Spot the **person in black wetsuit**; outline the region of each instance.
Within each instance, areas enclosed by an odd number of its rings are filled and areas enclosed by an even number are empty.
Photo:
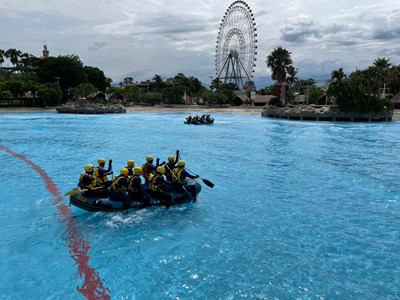
[[[84,166],[84,169],[85,173],[81,174],[78,185],[81,189],[81,190],[85,190],[82,195],[89,197],[94,196],[101,196],[104,192],[104,190],[98,189],[92,190],[96,185],[96,179],[94,175],[94,167],[92,164],[88,164]]]
[[[158,166],[155,173],[151,175],[149,179],[148,184],[150,190],[150,194],[155,197],[161,200],[166,201],[171,201],[171,194],[166,193],[166,183],[163,174],[165,174],[165,170],[163,166]]]
[[[134,176],[133,175],[133,169],[135,165],[135,164],[134,160],[128,160],[127,165],[125,168],[128,169],[129,172],[128,177]]]
[[[192,197],[196,196],[195,186],[193,185],[187,185],[187,181],[186,178],[188,178],[195,179],[199,177],[198,175],[192,175],[185,170],[185,165],[186,165],[185,161],[181,160],[178,161],[178,165],[173,171],[173,177],[175,184],[175,189],[183,193],[185,192],[185,189],[190,192]]]
[[[168,161],[165,166],[165,176],[167,181],[169,182],[173,182],[173,178],[172,171],[175,167],[179,159],[179,150],[177,150],[175,158],[173,155],[168,156]]]
[[[142,175],[145,179],[145,184],[147,184],[151,173],[152,175],[156,170],[159,165],[159,158],[157,158],[156,165],[153,164],[154,159],[153,156],[150,155],[146,157],[146,164],[145,162],[142,166]]]
[[[81,174],[78,185],[81,189],[90,189],[96,186],[96,179],[94,175],[94,167],[92,164],[88,164],[84,166],[84,169],[85,173]]]
[[[145,204],[149,204],[150,202],[150,198],[145,192],[141,181],[142,169],[141,167],[135,167],[134,170],[134,174],[133,176],[129,178],[127,191],[130,198],[133,201],[143,202]]]
[[[120,169],[120,175],[115,178],[112,183],[110,187],[109,196],[111,201],[116,201],[123,202],[122,208],[126,210],[129,206],[130,202],[130,198],[127,194],[126,192],[128,187],[128,175],[129,171],[125,168]]]
[[[112,161],[110,158],[108,168],[106,171],[105,166],[106,160],[103,158],[99,158],[98,161],[98,168],[97,166],[95,170],[96,184],[98,186],[104,186],[108,188],[111,184],[112,182],[108,180],[108,175],[112,174]]]

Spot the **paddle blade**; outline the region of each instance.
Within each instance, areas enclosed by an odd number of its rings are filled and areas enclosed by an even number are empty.
[[[211,188],[215,187],[214,186],[214,184],[210,181],[206,179],[202,179],[203,183],[210,187]]]
[[[75,190],[72,190],[66,193],[64,196],[68,196],[77,194],[81,192],[81,190],[77,189],[73,189]]]

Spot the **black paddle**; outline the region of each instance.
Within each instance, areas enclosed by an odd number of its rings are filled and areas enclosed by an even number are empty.
[[[210,181],[206,179],[201,178],[200,176],[196,174],[192,171],[186,167],[184,168],[193,174],[199,177],[203,182],[205,184],[209,187],[212,188],[214,187],[214,184]]]
[[[200,178],[203,182],[205,184],[209,187],[212,188],[214,187],[214,184],[210,181],[206,179],[201,178],[200,176],[196,174],[192,171],[189,169],[185,167],[185,169],[192,173],[193,174],[197,176],[199,177],[197,178]],[[181,155],[179,158],[181,159]]]

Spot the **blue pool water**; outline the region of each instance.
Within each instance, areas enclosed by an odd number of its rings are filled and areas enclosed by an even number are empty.
[[[0,224],[0,289],[3,299],[83,299],[87,298],[138,299],[400,299],[400,165],[398,161],[400,122],[380,123],[327,123],[286,121],[262,118],[257,114],[213,114],[216,123],[211,126],[183,125],[187,113],[130,113],[118,115],[61,115],[53,113],[0,114],[0,161],[1,165]],[[213,190],[204,185],[198,203],[165,208],[157,207],[123,213],[90,213],[68,205],[68,198],[59,203],[50,185],[34,166],[40,167],[63,194],[75,187],[85,164],[95,164],[99,157],[112,158],[116,172],[131,158],[141,165],[148,154],[165,160],[179,148],[189,169],[215,184]],[[102,287],[102,295],[88,287],[94,282]],[[94,275],[87,285],[88,266]]]

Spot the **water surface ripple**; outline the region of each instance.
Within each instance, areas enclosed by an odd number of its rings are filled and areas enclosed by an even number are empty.
[[[46,171],[61,191],[66,192],[75,186],[85,163],[95,164],[98,157],[112,158],[116,172],[131,158],[140,166],[148,154],[165,159],[179,149],[189,168],[215,184],[213,189],[203,186],[199,202],[168,208],[152,208],[124,213],[90,213],[72,207],[72,216],[90,245],[90,262],[114,299],[400,299],[400,168],[398,163],[400,122],[380,123],[362,123],[302,122],[266,119],[254,114],[214,114],[215,124],[211,126],[192,126],[182,124],[188,113],[130,113],[118,115],[60,115],[53,113],[0,114],[0,145],[23,155]],[[2,279],[0,283],[3,299],[77,299],[81,297],[76,288],[81,284],[75,263],[69,255],[65,224],[58,222],[54,201],[37,173],[28,165],[0,150],[2,192],[0,204],[0,251]]]

